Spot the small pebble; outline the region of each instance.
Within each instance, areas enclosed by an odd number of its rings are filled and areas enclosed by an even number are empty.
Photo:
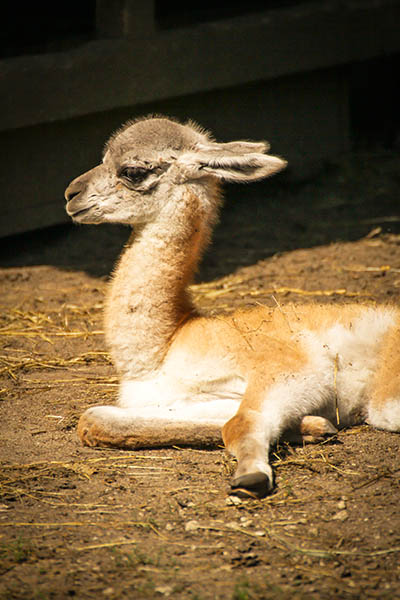
[[[192,521],[188,521],[185,525],[185,531],[189,532],[193,532],[198,530],[199,529],[199,525],[198,521],[194,520],[190,520]]]
[[[171,586],[166,585],[164,586],[159,586],[155,588],[155,592],[160,594],[168,596],[172,593],[173,589]]]
[[[339,512],[332,516],[332,520],[338,520],[343,521],[347,519],[348,518],[348,514],[347,510],[340,510]]]
[[[226,505],[230,506],[234,505],[236,506],[241,504],[242,503],[240,499],[236,496],[228,496],[225,501]]]

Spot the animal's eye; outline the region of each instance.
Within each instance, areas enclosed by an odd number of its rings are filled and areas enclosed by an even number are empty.
[[[137,184],[141,182],[146,178],[149,173],[147,169],[139,167],[125,167],[120,171],[119,175],[121,178],[132,184]]]

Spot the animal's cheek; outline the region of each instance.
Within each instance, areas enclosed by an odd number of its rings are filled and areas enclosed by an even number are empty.
[[[119,206],[122,204],[130,204],[130,195],[126,189],[122,184],[119,183],[114,186],[114,188],[111,193],[106,194],[103,192],[99,194],[99,199],[100,203],[104,206],[108,206],[111,208],[114,206]]]

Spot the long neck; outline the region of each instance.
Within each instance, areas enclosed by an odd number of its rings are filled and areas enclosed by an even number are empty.
[[[167,351],[170,341],[180,324],[195,312],[187,288],[191,281],[203,248],[208,240],[212,217],[200,213],[197,198],[192,194],[187,192],[178,214],[163,218],[142,227],[132,235],[120,259],[111,284],[106,304],[105,319],[106,336],[116,368],[123,380],[145,378],[159,367]]]

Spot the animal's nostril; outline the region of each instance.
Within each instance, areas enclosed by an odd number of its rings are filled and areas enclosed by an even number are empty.
[[[65,194],[65,198],[67,202],[71,201],[74,197],[78,195],[80,193],[77,191],[74,191],[70,192],[66,192]]]
[[[78,186],[73,183],[67,187],[67,188],[64,195],[67,202],[71,201],[72,199],[78,195],[83,191],[81,186]]]

